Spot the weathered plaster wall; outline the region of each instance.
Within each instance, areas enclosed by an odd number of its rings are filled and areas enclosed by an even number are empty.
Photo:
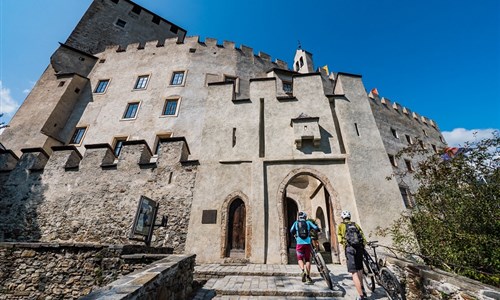
[[[197,170],[196,162],[186,162],[188,153],[187,147],[183,139],[171,139],[162,143],[156,163],[151,163],[151,152],[144,142],[134,142],[124,145],[122,152],[116,163],[115,158],[108,146],[90,147],[81,161],[79,154],[69,148],[56,148],[50,158],[40,152],[26,152],[4,182],[0,182],[0,231],[5,241],[45,241],[86,242],[120,244],[138,243],[128,239],[140,196],[143,195],[160,203],[158,219],[165,215],[169,220],[166,228],[157,228],[154,232],[152,245],[172,247],[176,253],[184,252],[194,186]]]

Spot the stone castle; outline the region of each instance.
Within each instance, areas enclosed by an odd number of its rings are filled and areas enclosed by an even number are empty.
[[[141,244],[129,238],[139,198],[145,196],[159,203],[158,216],[168,216],[168,225],[154,230],[151,246],[174,248],[175,253],[196,253],[198,262],[246,261],[253,263],[289,263],[293,258],[293,239],[287,233],[298,211],[305,210],[323,229],[320,239],[324,253],[334,261],[342,261],[336,237],[341,210],[350,210],[367,235],[374,234],[377,227],[384,226],[413,205],[409,190],[415,188],[413,180],[386,180],[396,170],[412,170],[417,164],[411,159],[394,155],[410,143],[435,151],[446,146],[436,122],[372,92],[367,92],[359,75],[315,69],[311,53],[297,48],[292,68],[262,52],[255,54],[252,48],[226,41],[188,36],[186,30],[128,0],[94,0],[70,36],[51,56],[50,63],[0,138],[0,142],[5,148],[0,150],[0,241],[85,242],[108,244]]]

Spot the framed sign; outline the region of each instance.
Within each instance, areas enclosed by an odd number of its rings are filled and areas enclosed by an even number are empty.
[[[132,232],[135,234],[144,236],[148,237],[152,232],[157,212],[158,206],[156,202],[144,196],[141,196],[135,218]]]

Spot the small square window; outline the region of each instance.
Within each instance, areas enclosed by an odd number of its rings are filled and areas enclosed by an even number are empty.
[[[94,93],[104,93],[106,90],[109,83],[109,79],[105,79],[107,80],[99,80],[99,81],[95,90]]]
[[[60,87],[64,86],[65,82],[66,81],[60,81],[58,85],[58,87]]]
[[[110,0],[114,3],[117,4],[119,1],[120,0]]]
[[[172,78],[170,84],[173,85],[181,85],[183,84],[185,72],[183,71],[175,71],[177,72],[173,72]]]
[[[178,32],[178,28],[179,27],[172,25],[170,29],[171,32],[175,34],[179,33]]]
[[[113,151],[116,157],[118,157],[120,154],[123,147],[123,141],[124,143],[127,139],[127,137],[117,137],[114,139],[113,146]]]
[[[400,139],[399,138],[399,136],[397,130],[393,128],[391,128],[391,132],[394,138]]]
[[[143,75],[138,77],[136,83],[134,87],[134,89],[146,89],[148,83],[149,75]]]
[[[178,104],[179,99],[167,99],[163,110],[162,115],[167,115],[174,116],[177,114],[177,110]]]
[[[122,20],[123,19],[118,19],[115,24],[120,27],[124,28],[126,24],[126,21]]]
[[[133,119],[136,117],[139,106],[139,102],[135,102],[133,103],[128,103],[126,110],[123,116],[123,119]]]
[[[408,171],[413,172],[414,170],[414,169],[410,160],[406,160],[405,158],[405,163]]]
[[[397,167],[397,163],[395,158],[394,155],[388,154],[388,156],[392,166]]]
[[[87,127],[77,127],[70,141],[70,144],[74,144],[78,145],[81,144],[82,141],[86,131]]]
[[[75,88],[74,92],[77,94],[79,94],[80,91],[82,91],[78,88]]]
[[[406,139],[409,145],[410,143],[410,145],[413,144],[412,138],[408,135],[405,135]]]
[[[99,63],[105,63],[106,59],[101,59],[100,58]]]
[[[289,82],[283,81],[283,91],[288,94],[291,94],[293,91],[293,87],[291,82]]]

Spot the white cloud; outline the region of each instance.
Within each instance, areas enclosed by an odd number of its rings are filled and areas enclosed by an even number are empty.
[[[450,147],[451,146],[456,147],[463,146],[467,141],[472,142],[481,140],[485,138],[491,138],[494,131],[498,131],[498,129],[473,129],[469,130],[464,128],[456,128],[451,131],[442,131],[443,136]]]
[[[2,83],[2,81],[0,81],[0,113],[4,113],[10,115],[18,109],[20,105],[13,99],[10,93],[10,89],[4,87]]]
[[[26,89],[23,90],[23,94],[29,94],[36,83],[37,82],[31,81],[29,81],[30,85],[30,87]]]

